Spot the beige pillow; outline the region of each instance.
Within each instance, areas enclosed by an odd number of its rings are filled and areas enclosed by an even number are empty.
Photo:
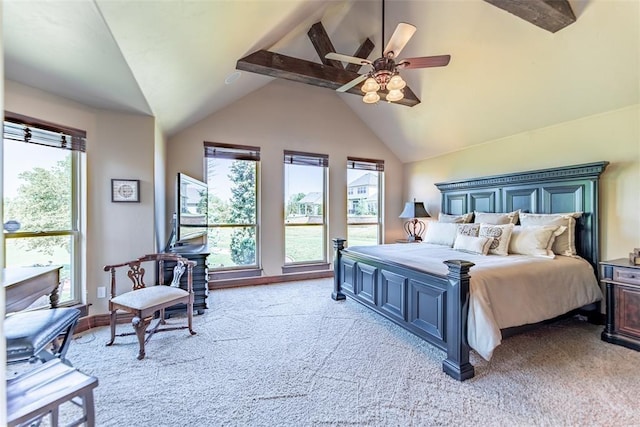
[[[565,231],[556,238],[552,246],[552,250],[556,255],[573,256],[577,254],[575,246],[575,229],[576,223],[575,219],[580,217],[582,214],[580,211],[574,213],[552,214],[534,214],[522,213],[520,216],[521,225],[525,227],[529,226],[552,225],[567,227]]]
[[[492,213],[480,212],[474,211],[474,223],[481,223],[497,225],[508,224],[517,224],[519,218],[519,214],[520,210],[518,210],[508,213]]]
[[[510,240],[508,252],[512,254],[519,254],[536,256],[550,258],[555,258],[555,255],[551,248],[553,243],[558,235],[562,234],[567,228],[563,226],[514,226]]]
[[[473,212],[460,215],[453,215],[440,213],[438,220],[439,222],[452,223],[471,223],[473,218]]]
[[[428,243],[452,247],[456,238],[458,224],[453,223],[439,222],[429,222],[423,241],[424,243]]]
[[[497,225],[485,224],[481,224],[479,233],[479,237],[487,237],[493,239],[489,251],[490,254],[501,255],[505,256],[508,255],[509,242],[514,226],[513,224]]]
[[[465,252],[483,255],[487,255],[490,247],[494,239],[487,237],[481,237],[471,236],[459,234],[456,238],[454,244],[453,249]]]

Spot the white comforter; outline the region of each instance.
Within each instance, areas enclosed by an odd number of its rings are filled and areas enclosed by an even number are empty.
[[[538,322],[558,316],[569,311],[602,299],[602,294],[592,267],[586,260],[578,257],[558,256],[552,259],[522,255],[499,256],[495,255],[482,256],[456,251],[447,247],[422,243],[351,247],[348,250],[403,264],[421,270],[446,275],[448,270],[442,261],[459,259],[472,262],[476,265],[470,269],[470,301],[468,319],[468,344],[486,360],[490,359],[494,350],[501,342],[502,337],[500,329]]]

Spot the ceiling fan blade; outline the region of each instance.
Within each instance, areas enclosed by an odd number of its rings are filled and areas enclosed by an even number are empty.
[[[416,31],[416,27],[410,24],[400,22],[396,28],[383,52],[385,58],[389,52],[393,52],[393,57],[396,58],[397,57]]]
[[[363,74],[349,82],[340,87],[335,90],[338,92],[345,92],[365,80],[368,76],[367,74]]]
[[[371,64],[371,61],[361,58],[340,54],[333,52],[331,52],[327,54],[326,53],[325,58],[335,60],[342,62],[353,63],[353,64],[362,65]]]
[[[450,55],[441,55],[439,56],[418,57],[412,58],[406,58],[398,62],[397,67],[406,69],[419,68],[437,67],[449,65],[448,64],[450,60]]]

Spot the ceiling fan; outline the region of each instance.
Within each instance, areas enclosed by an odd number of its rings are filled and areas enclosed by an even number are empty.
[[[450,55],[445,55],[409,58],[397,60],[398,56],[418,28],[410,24],[400,22],[382,52],[382,56],[372,61],[365,59],[332,52],[325,55],[326,58],[349,63],[368,66],[370,70],[335,90],[339,92],[344,92],[364,81],[361,89],[365,94],[362,100],[366,103],[375,103],[381,100],[377,90],[387,90],[386,100],[390,102],[401,100],[404,96],[402,90],[407,84],[398,73],[400,69],[424,68],[446,66],[450,60]],[[382,0],[382,38],[384,41],[385,9],[385,1]]]

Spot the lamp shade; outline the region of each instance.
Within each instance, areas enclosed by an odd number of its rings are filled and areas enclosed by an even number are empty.
[[[417,202],[408,202],[406,203],[402,212],[398,218],[422,218],[431,217],[427,211],[424,206],[423,202]]]

